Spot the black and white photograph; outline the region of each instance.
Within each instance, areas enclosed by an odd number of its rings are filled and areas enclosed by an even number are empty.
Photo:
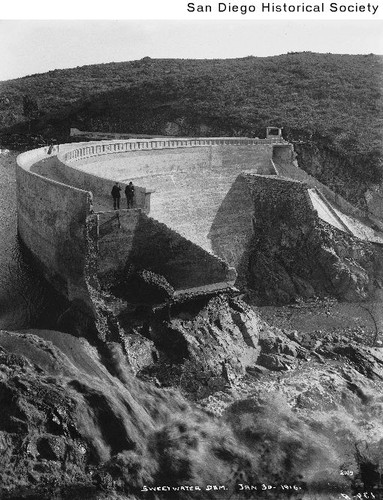
[[[379,2],[258,2],[254,4],[184,2],[184,19],[107,19],[0,19],[0,500],[383,500],[383,22]],[[209,18],[209,7],[238,13],[236,19]],[[337,9],[335,19],[306,16],[321,9]],[[260,7],[273,10],[273,18],[247,18]]]

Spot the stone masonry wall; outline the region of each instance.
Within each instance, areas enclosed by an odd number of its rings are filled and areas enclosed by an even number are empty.
[[[246,175],[254,205],[254,233],[250,247],[248,263],[248,286],[256,302],[261,305],[286,304],[298,298],[312,298],[316,296],[332,296],[341,300],[354,301],[366,299],[372,293],[376,273],[381,267],[381,260],[379,248],[368,242],[362,241],[320,220],[310,201],[307,191],[308,186],[304,183],[281,178]]]
[[[245,177],[248,183],[254,203],[254,220],[262,219],[272,224],[281,224],[292,221],[296,224],[312,223],[317,217],[310,200],[307,190],[307,186],[303,183],[278,177],[252,175],[247,173]]]

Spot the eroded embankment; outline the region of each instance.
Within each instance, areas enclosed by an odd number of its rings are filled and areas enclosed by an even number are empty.
[[[381,455],[380,445],[382,408],[379,386],[383,376],[383,358],[378,349],[364,347],[339,334],[325,334],[313,342],[298,333],[270,327],[240,300],[215,299],[192,307],[179,305],[166,320],[148,322],[147,328],[160,360],[141,373],[163,387],[170,384],[179,388],[216,416],[209,415],[193,407],[173,390],[155,388],[136,379],[117,344],[109,344],[109,370],[104,365],[96,348],[83,339],[52,331],[0,332],[0,398],[2,409],[0,421],[2,498],[138,498],[168,498],[169,492],[144,495],[145,488],[163,486],[184,488],[173,494],[172,498],[244,499],[243,484],[261,488],[262,482],[276,487],[264,498],[309,498],[323,493],[328,499],[360,492],[376,492],[380,481],[376,473]],[[340,475],[344,469],[353,471],[353,477]],[[282,483],[297,488],[282,491]],[[218,493],[208,485],[224,486]]]
[[[327,223],[319,218],[309,198],[307,184],[277,177],[256,176],[245,174],[254,205],[253,234],[249,244],[247,284],[259,304],[281,304],[290,302],[299,297],[307,299],[317,296],[332,296],[342,300],[354,301],[372,298],[381,280],[382,246],[358,238]]]

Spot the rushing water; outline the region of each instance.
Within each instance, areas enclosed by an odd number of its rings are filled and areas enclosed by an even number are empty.
[[[17,214],[15,169],[17,153],[2,150],[0,154],[0,329],[17,329],[35,326],[42,310],[46,307],[46,287],[38,274],[34,272],[33,266],[29,265],[28,260],[25,256],[17,236]]]

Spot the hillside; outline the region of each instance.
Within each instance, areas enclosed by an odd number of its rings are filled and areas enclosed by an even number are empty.
[[[54,137],[61,141],[66,139],[71,125],[79,129],[176,135],[231,135],[262,136],[267,125],[283,126],[285,138],[297,142],[297,151],[302,157],[302,167],[310,171],[357,204],[362,191],[355,194],[351,185],[362,183],[362,188],[380,181],[383,175],[382,158],[382,57],[374,55],[346,55],[320,54],[305,52],[263,58],[251,57],[221,60],[157,60],[147,57],[139,61],[93,65],[64,70],[57,70],[0,83],[0,131],[3,144],[11,145],[15,140],[14,134],[40,134],[47,139]],[[32,110],[22,105],[26,95],[32,100]],[[320,172],[315,165],[319,157],[322,164]],[[330,156],[331,167],[327,168],[325,159]],[[27,145],[28,141],[18,138],[16,142]]]

